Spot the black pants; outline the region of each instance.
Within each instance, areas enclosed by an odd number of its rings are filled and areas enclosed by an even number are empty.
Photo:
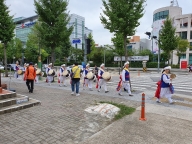
[[[32,94],[34,87],[34,80],[31,80],[27,79],[26,82],[27,87],[28,87],[29,92],[31,92]]]

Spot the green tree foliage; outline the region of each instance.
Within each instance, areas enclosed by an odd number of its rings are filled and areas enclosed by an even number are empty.
[[[34,27],[31,32],[28,36],[28,40],[27,41],[24,55],[25,55],[27,63],[28,62],[32,62],[37,63],[39,54],[41,54],[41,60],[43,61],[47,59],[45,58],[47,58],[49,54],[46,52],[45,47],[44,45],[39,42],[41,42],[37,32],[39,32],[36,29],[36,27]]]
[[[169,59],[170,59],[170,55],[172,51],[176,49],[178,44],[178,38],[175,34],[176,29],[173,26],[172,21],[168,16],[167,19],[164,21],[164,25],[163,25],[161,30],[159,34],[159,38],[158,42],[159,44],[159,48],[165,52],[166,54],[167,52],[168,58]]]
[[[77,61],[78,62],[83,61],[83,58],[84,50],[80,49],[75,49],[77,48],[72,47],[70,52],[70,56],[71,62],[75,63],[73,62]]]
[[[16,38],[13,39],[8,43],[7,48],[7,57],[10,62],[14,59],[13,58],[16,60],[21,62],[22,59],[23,45],[20,39]]]
[[[145,0],[102,0],[105,10],[103,10],[103,13],[104,15],[101,14],[100,20],[106,29],[109,29],[110,32],[117,33],[121,33],[123,36],[125,53],[126,61],[127,59],[128,54],[127,51],[127,37],[135,34],[136,28],[137,27],[140,25],[139,20],[143,15],[144,7]]]
[[[189,44],[188,40],[183,40],[185,39],[178,38],[178,46],[176,50],[177,52],[178,59],[178,63],[179,65],[181,55],[186,52],[187,48],[190,47],[190,42]]]
[[[125,53],[124,45],[123,34],[117,33],[116,32],[115,37],[114,36],[111,40],[113,43],[115,47],[114,51],[119,57],[120,55],[120,58],[123,58],[121,56],[123,56]],[[122,66],[122,59],[121,60],[120,65],[121,68]],[[129,43],[128,41],[127,43]]]
[[[145,49],[141,51],[138,51],[140,52],[136,55],[141,56],[145,56],[149,55],[149,62],[153,61],[153,55],[149,49]]]
[[[65,54],[69,54],[69,44],[70,44],[69,40],[69,36],[71,35],[73,28],[74,27],[67,28],[67,25],[70,19],[67,11],[68,1],[64,0],[35,0],[36,13],[38,14],[39,18],[40,25],[37,25],[37,29],[39,32],[41,39],[41,43],[46,46],[47,50],[48,48],[51,54],[51,61],[54,65],[55,57],[55,49],[59,47],[63,47],[62,51],[65,52],[67,53]]]
[[[94,54],[97,53],[97,48],[95,46],[95,42],[93,38],[93,36],[90,32],[87,38],[89,38],[91,41],[91,53],[87,55],[87,57],[89,61],[93,59],[92,58],[96,55]]]
[[[12,19],[14,19],[12,18],[14,17],[9,15],[10,10],[9,12],[8,8],[5,3],[5,0],[0,0],[0,40],[2,44],[3,42],[4,48],[4,61],[6,73],[5,75],[8,76],[7,67],[7,54],[6,50],[8,42],[10,42],[14,36],[14,32],[15,26]]]

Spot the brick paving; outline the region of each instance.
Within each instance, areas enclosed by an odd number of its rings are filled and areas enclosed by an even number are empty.
[[[0,117],[0,144],[63,144],[78,143],[84,141],[91,136],[107,126],[113,122],[108,119],[98,115],[94,115],[84,112],[84,109],[90,106],[95,104],[100,101],[112,101],[118,103],[122,102],[127,105],[135,108],[139,106],[140,102],[132,101],[116,97],[109,97],[105,96],[100,93],[99,95],[87,93],[84,90],[79,97],[69,95],[71,92],[69,86],[66,89],[58,87],[56,83],[52,86],[48,87],[46,83],[43,83],[35,85],[35,89],[33,94],[29,94],[26,86],[24,82],[15,81],[12,85],[12,88],[15,88],[18,94],[28,95],[29,97],[34,98],[41,101],[41,105],[11,113],[2,115]],[[7,79],[3,77],[3,81],[8,83]]]

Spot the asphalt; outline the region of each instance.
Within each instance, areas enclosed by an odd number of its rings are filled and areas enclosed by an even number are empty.
[[[106,94],[102,92],[99,93],[95,90],[91,92],[89,91],[80,91],[81,95],[77,101],[74,101],[72,97],[67,97],[70,101],[70,105],[76,105],[77,109],[79,100],[79,105],[83,105],[85,103],[92,103],[97,97],[97,101],[102,100],[113,101],[118,103],[122,103],[128,106],[136,107],[136,111],[132,114],[125,117],[108,125],[103,127],[96,132],[83,139],[81,137],[81,141],[76,141],[72,140],[62,143],[71,144],[75,143],[88,144],[151,144],[192,144],[192,107],[176,104],[170,105],[165,101],[161,104],[157,104],[153,98],[154,94],[154,90],[139,91],[139,93],[134,93],[134,97],[128,97],[125,95],[122,97],[118,96],[113,87],[109,87],[110,93]],[[62,89],[66,91],[66,93],[70,93],[70,87],[58,87],[58,83],[55,83],[51,86],[49,86],[45,83],[41,81],[39,85],[34,86],[44,90],[41,92],[39,91],[34,97],[38,99],[39,98],[42,102],[46,102],[44,107],[49,105],[47,101],[54,103],[54,99],[51,95],[48,97],[48,94],[50,94],[58,95],[60,90]],[[141,99],[141,95],[144,91],[146,95],[145,114],[146,121],[140,121],[139,119],[141,116],[141,108],[140,104]],[[12,87],[16,86],[20,93],[25,93],[23,87],[19,88],[20,83],[24,83],[21,81],[12,80]],[[190,106],[192,100],[191,95],[179,95],[180,98],[187,99]],[[55,106],[59,107],[59,98],[57,95],[57,104],[55,103]],[[34,110],[33,113],[30,113],[30,116],[35,118],[36,116]],[[46,92],[46,88],[49,93],[45,96],[43,94],[43,92]],[[10,117],[8,115],[4,115],[3,120]],[[8,82],[4,77],[3,79],[4,81]],[[74,120],[75,124],[79,121]],[[80,113],[83,109],[80,109],[79,112]],[[26,110],[25,114],[29,112]],[[66,100],[63,97],[62,100]],[[38,111],[38,108],[34,109]],[[42,110],[46,112],[46,109]],[[69,109],[72,111],[74,109]],[[43,95],[44,99],[42,99]],[[82,100],[80,100],[82,96]],[[52,142],[54,143],[58,141]],[[23,86],[23,84],[20,85]]]

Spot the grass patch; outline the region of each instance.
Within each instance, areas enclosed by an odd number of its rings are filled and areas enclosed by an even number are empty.
[[[111,104],[119,108],[120,108],[120,110],[118,114],[116,116],[115,114],[114,120],[117,120],[122,118],[127,115],[131,114],[137,109],[130,107],[129,107],[123,104],[119,104],[111,102],[103,101],[99,102],[102,103],[106,103]]]

